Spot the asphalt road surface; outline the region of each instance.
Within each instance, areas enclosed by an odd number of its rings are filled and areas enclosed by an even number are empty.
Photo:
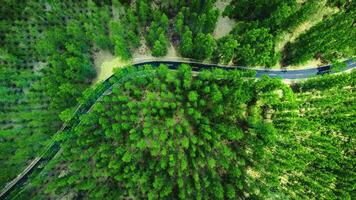
[[[144,61],[133,64],[133,66],[142,66],[147,64],[155,66],[162,64],[166,64],[169,68],[173,69],[177,69],[180,64],[188,64],[191,66],[193,71],[200,71],[206,69],[218,68],[226,70],[240,69],[243,70],[248,69],[256,71],[256,77],[258,78],[264,75],[271,77],[279,77],[283,79],[304,79],[324,74],[335,73],[331,69],[331,65],[327,65],[319,67],[304,69],[289,70],[285,69],[253,69],[247,67],[237,66],[233,66],[214,64],[203,63],[192,61],[171,61],[160,60],[158,61]],[[350,70],[356,67],[356,63],[351,59],[345,61],[346,67],[342,71]]]

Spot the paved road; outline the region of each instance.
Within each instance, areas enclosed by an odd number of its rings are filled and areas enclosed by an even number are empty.
[[[330,64],[324,66],[312,68],[295,70],[277,69],[252,69],[252,70],[256,71],[256,77],[260,77],[264,75],[271,77],[279,77],[283,79],[304,79],[323,74],[332,73]],[[239,66],[234,66],[214,64],[203,63],[195,61],[183,61],[165,60],[153,61],[149,60],[147,61],[139,62],[132,65],[137,66],[141,66],[147,64],[154,65],[152,66],[157,66],[161,64],[166,64],[172,69],[176,69],[181,64],[187,64],[191,65],[194,71],[199,71],[205,69],[220,68],[225,70],[242,69],[242,70],[247,69],[251,70],[251,68]],[[356,67],[356,63],[351,59],[345,61],[346,65],[344,71],[352,69]]]
[[[283,79],[303,79],[315,76],[316,75],[320,75],[328,73],[334,73],[331,71],[331,67],[330,65],[326,65],[326,66],[319,67],[307,69],[293,70],[283,70],[269,71],[257,70],[256,72],[256,76],[259,77],[263,75],[267,75],[271,77],[280,77]],[[356,67],[356,63],[352,60],[351,59],[346,61],[347,66],[342,70],[344,71],[352,69]]]
[[[29,181],[28,180],[29,174],[34,176],[40,173],[45,165],[55,156],[60,149],[60,144],[54,140],[53,141],[40,156],[35,158],[17,177],[10,182],[1,190],[0,199],[11,198],[17,192],[24,188]],[[88,112],[98,99],[109,92],[114,84],[121,83],[126,81],[129,77],[123,77],[119,80],[117,80],[113,83],[115,79],[114,75],[113,75],[101,83],[103,87],[96,93],[93,96],[90,100],[84,104],[79,104],[71,120],[64,124],[61,128],[55,135],[59,134],[64,130],[68,130],[75,126],[80,122],[79,117],[83,114]],[[326,73],[331,73],[331,65],[308,69],[294,70],[272,70],[252,69],[256,71],[256,78],[265,75],[272,77],[280,77],[283,79],[303,79]],[[246,67],[221,65],[200,63],[193,61],[167,61],[162,60],[158,61],[143,61],[132,65],[138,67],[145,65],[159,66],[161,64],[166,64],[171,69],[177,69],[180,64],[187,64],[191,65],[193,71],[200,71],[204,69],[220,68],[226,70],[240,69],[242,70],[249,69]],[[346,61],[347,67],[343,70],[349,70],[356,67],[356,63],[351,59]]]

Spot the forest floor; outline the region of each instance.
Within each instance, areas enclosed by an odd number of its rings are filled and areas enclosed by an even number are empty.
[[[321,9],[315,12],[310,18],[290,32],[286,32],[280,37],[279,41],[276,42],[275,49],[276,52],[281,52],[283,55],[283,51],[285,46],[288,42],[294,42],[300,35],[304,33],[317,24],[322,21],[324,17],[329,16],[338,12],[339,10],[338,8],[325,6],[326,2],[325,0],[322,4]],[[301,65],[292,65],[287,67],[287,68],[294,69],[306,68],[310,67],[321,66],[322,64],[320,59],[313,59]],[[278,63],[277,65],[272,68],[281,68],[281,63]]]
[[[229,5],[231,0],[219,0],[215,3],[215,7],[217,7],[220,12],[220,13],[215,29],[213,34],[214,36],[214,38],[218,39],[223,37],[229,33],[233,28],[236,22],[234,21],[236,20],[231,19],[228,17],[223,17],[222,14],[226,6]]]
[[[141,40],[141,45],[138,49],[133,52],[132,59],[133,61],[137,60],[154,59],[158,60],[161,59],[176,59],[180,58],[180,56],[173,44],[171,41],[167,50],[167,54],[165,56],[161,57],[153,57],[150,50],[146,44],[144,37],[142,37]]]

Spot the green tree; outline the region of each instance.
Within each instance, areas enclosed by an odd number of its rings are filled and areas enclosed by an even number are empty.
[[[168,30],[169,20],[166,14],[163,13],[161,16],[160,21],[160,25],[163,29],[164,30]]]
[[[139,15],[139,19],[142,25],[145,26],[147,25],[148,21],[150,18],[150,9],[147,1],[145,0],[139,0],[137,3],[138,8],[137,9]]]
[[[152,51],[152,55],[156,57],[160,57],[166,55],[167,51],[167,40],[164,34],[162,34],[164,33],[160,34],[159,39],[155,41]]]
[[[121,24],[117,22],[113,21],[111,21],[110,24],[110,38],[114,45],[114,49],[115,55],[120,56],[121,58],[126,60],[131,58],[131,54],[128,43],[127,42],[125,39],[124,30]]]
[[[216,47],[216,42],[211,34],[208,34],[198,33],[194,41],[194,57],[201,60],[208,59],[210,59]]]
[[[335,72],[339,72],[346,68],[347,66],[348,65],[344,62],[341,62],[336,60],[333,60],[331,66],[331,70]]]
[[[268,67],[272,66],[276,63],[274,50],[273,37],[269,32],[268,29],[262,28],[258,28],[256,29],[252,29],[248,31],[240,37],[238,41],[240,45],[236,54],[236,59],[235,61],[239,64],[247,66],[266,66]]]
[[[239,44],[236,39],[234,39],[232,35],[228,35],[228,36],[222,38],[217,41],[217,50],[216,50],[218,55],[217,56],[220,63],[228,64],[233,58],[234,54],[237,49],[239,45]]]
[[[192,56],[193,46],[193,38],[192,33],[187,26],[182,36],[182,38],[180,44],[180,52],[184,57],[188,57]]]
[[[174,28],[175,32],[180,36],[183,34],[184,28],[184,16],[182,12],[179,12],[175,19]]]

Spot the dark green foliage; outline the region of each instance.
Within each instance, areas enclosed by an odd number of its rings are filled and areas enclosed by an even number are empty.
[[[180,46],[180,51],[182,55],[182,56],[187,57],[191,56],[193,51],[193,38],[192,33],[187,26],[182,36]]]
[[[228,64],[232,60],[235,53],[238,48],[239,44],[237,40],[233,38],[232,34],[227,36],[222,38],[217,41],[217,47],[216,56],[218,60],[219,64],[220,63]]]
[[[281,10],[289,9],[285,6],[291,6],[296,4],[297,3],[293,0],[239,0],[233,0],[229,6],[228,6],[224,12],[224,15],[230,16],[237,19],[242,20],[252,21],[255,20],[261,20],[261,21],[268,18],[272,16],[276,10],[279,10],[275,13],[283,13],[283,11]],[[282,16],[278,14],[274,16]]]
[[[211,34],[207,34],[199,33],[196,37],[194,41],[195,46],[194,47],[194,58],[201,60],[208,59],[210,59],[216,47],[216,42]]]
[[[237,40],[240,44],[236,53],[235,61],[240,64],[246,66],[251,66],[255,65],[260,66],[265,66],[269,67],[274,65],[276,63],[274,51],[273,36],[269,33],[268,29],[262,28],[258,28],[256,29],[252,29],[248,31],[242,36]]]
[[[95,73],[91,58],[91,48],[110,48],[107,32],[107,20],[109,16],[109,10],[107,5],[100,5],[91,1],[80,2],[40,1],[1,1],[0,46],[0,91],[1,95],[0,106],[0,167],[2,171],[0,178],[0,188],[18,174],[47,144],[49,138],[60,128],[61,122],[58,115],[62,110],[76,104],[76,99],[81,93],[84,88],[88,87]]]

